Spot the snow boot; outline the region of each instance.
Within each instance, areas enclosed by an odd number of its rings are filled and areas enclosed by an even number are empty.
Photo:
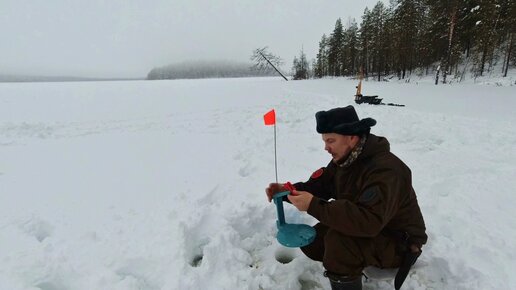
[[[331,289],[334,290],[362,290],[362,276],[354,277],[336,275],[327,271],[323,274],[329,279],[331,285]]]

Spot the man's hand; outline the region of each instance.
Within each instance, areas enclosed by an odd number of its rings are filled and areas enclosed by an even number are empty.
[[[313,196],[311,193],[305,191],[301,191],[294,190],[292,193],[287,196],[288,200],[300,211],[307,211],[312,200]]]
[[[271,202],[273,195],[280,192],[285,191],[287,190],[284,188],[284,184],[280,183],[271,183],[266,189],[266,194],[268,198],[268,201]]]

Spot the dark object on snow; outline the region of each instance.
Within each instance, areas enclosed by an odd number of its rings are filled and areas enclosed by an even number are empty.
[[[408,274],[410,269],[414,264],[418,258],[421,254],[421,249],[417,252],[413,252],[409,250],[403,257],[402,260],[401,264],[395,278],[395,289],[398,290],[400,289]]]
[[[356,94],[358,95],[355,95],[355,102],[358,104],[365,103],[377,105],[381,104],[382,99],[377,96],[364,96],[360,94]]]
[[[405,251],[402,255],[402,260],[395,277],[394,284],[396,290],[400,289],[408,274],[411,268],[422,253],[421,247],[413,243],[410,234],[407,232],[392,230],[384,229],[383,234],[392,238],[397,241],[405,247]]]
[[[375,105],[383,105],[396,106],[403,107],[406,106],[401,104],[387,103],[388,104],[382,103],[383,98],[378,98],[378,96],[377,95],[373,96],[365,96],[361,94],[362,83],[363,75],[362,70],[360,70],[359,79],[359,83],[356,87],[357,90],[355,96],[355,101],[358,105],[359,104],[365,103]]]
[[[388,103],[386,104],[382,103],[381,105],[396,106],[403,107],[406,106],[402,104]]]
[[[381,105],[396,106],[403,107],[406,105],[391,103],[382,103],[383,98],[378,98],[378,96],[364,96],[360,94],[356,95],[355,96],[355,102],[358,104],[366,103],[368,104],[377,105]]]
[[[377,105],[381,104],[382,99],[377,96],[363,96],[361,92],[363,75],[361,70],[360,69],[359,83],[356,87],[357,90],[355,96],[355,102],[358,104],[366,103],[371,104]]]

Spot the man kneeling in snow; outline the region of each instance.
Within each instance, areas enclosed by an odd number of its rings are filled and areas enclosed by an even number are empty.
[[[322,262],[333,289],[362,289],[362,270],[367,266],[375,266],[381,268],[395,268],[400,266],[404,258],[409,254],[416,257],[421,253],[421,247],[427,240],[424,221],[412,185],[410,169],[390,151],[389,143],[386,138],[370,134],[370,128],[377,123],[372,117],[359,120],[355,109],[351,106],[316,112],[317,132],[321,134],[325,145],[325,150],[332,155],[332,159],[327,166],[319,169],[313,173],[308,181],[294,184],[295,189],[287,198],[298,210],[306,212],[320,221],[315,227],[317,234],[313,243],[300,249],[310,258]],[[270,201],[275,193],[286,190],[282,184],[273,183],[265,190]]]

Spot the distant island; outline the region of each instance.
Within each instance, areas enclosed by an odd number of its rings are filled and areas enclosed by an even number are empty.
[[[276,74],[272,71],[260,71],[252,69],[252,63],[225,61],[187,61],[160,67],[154,68],[148,73],[147,78],[149,80],[176,79],[189,79],[212,78],[230,78],[245,77],[268,76],[273,76]]]

